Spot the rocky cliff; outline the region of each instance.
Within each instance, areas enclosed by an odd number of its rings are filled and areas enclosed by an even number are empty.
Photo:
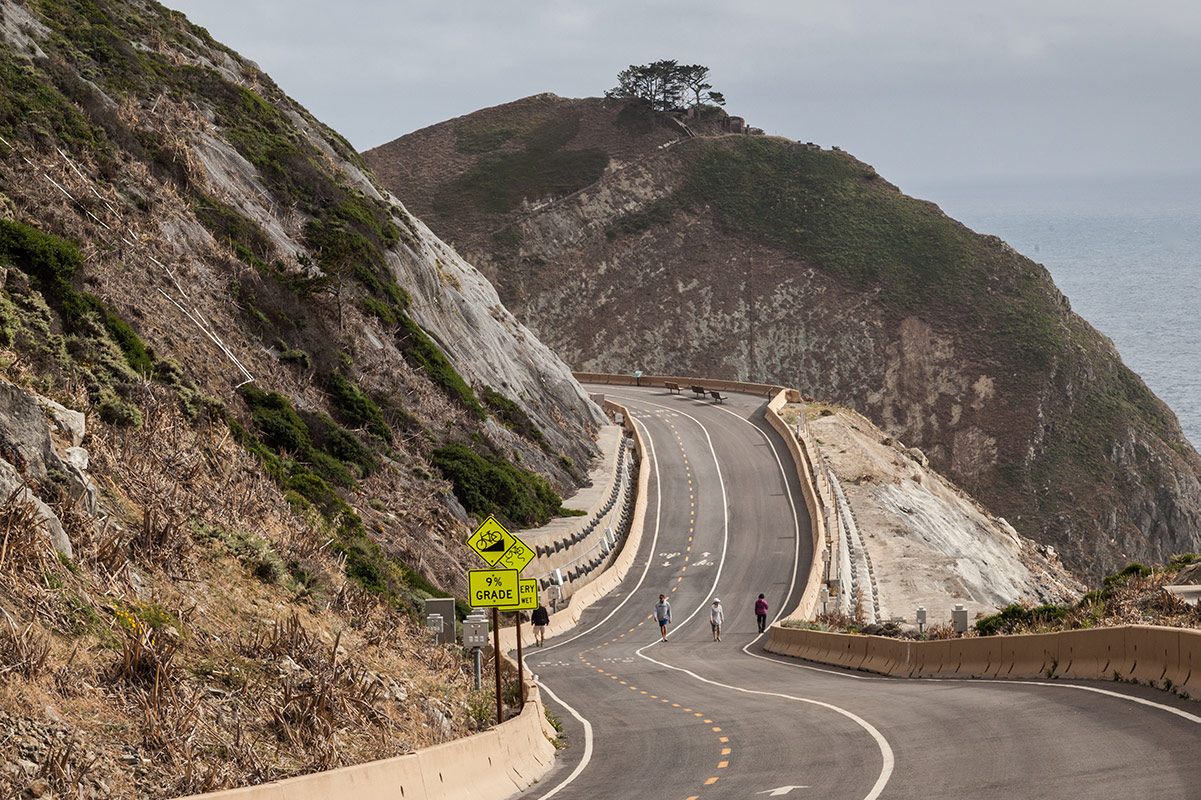
[[[725,133],[718,113],[683,122],[603,100],[573,100],[543,94],[420,130],[364,154],[386,184],[493,280],[503,300],[576,369],[689,374],[779,383],[863,412],[895,437],[926,452],[934,465],[1031,538],[1054,546],[1078,574],[1096,576],[1133,559],[1157,560],[1201,546],[1201,459],[1184,438],[1172,412],[1125,366],[1111,343],[1073,312],[1044,269],[994,237],[977,235],[930,204],[907,196],[849,153],[779,138]]]

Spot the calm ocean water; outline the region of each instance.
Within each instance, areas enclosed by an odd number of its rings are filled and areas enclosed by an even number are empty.
[[[1046,266],[1058,287],[1069,297],[1073,310],[1114,341],[1125,363],[1142,377],[1149,387],[1174,410],[1189,441],[1201,448],[1201,175],[1175,178],[1118,179],[1033,182],[933,184],[921,187],[901,187],[915,196],[938,203],[945,213],[981,233],[997,235],[1023,254]]]

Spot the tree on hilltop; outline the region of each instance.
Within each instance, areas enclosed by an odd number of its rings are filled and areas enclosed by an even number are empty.
[[[650,64],[630,66],[618,74],[618,86],[606,92],[606,97],[640,102],[657,111],[666,111],[679,108],[691,97],[696,107],[705,102],[724,106],[724,96],[719,92],[711,92],[712,86],[707,81],[710,68],[700,65],[681,65],[675,60],[660,60]]]

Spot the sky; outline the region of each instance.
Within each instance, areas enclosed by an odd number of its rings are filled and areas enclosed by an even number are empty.
[[[715,89],[725,94],[728,111],[773,134],[848,150],[907,191],[944,182],[1122,175],[1201,174],[1201,111],[1197,83],[1201,75],[1201,2],[1190,0],[1011,0],[972,4],[961,0],[619,0],[601,3],[559,0],[413,2],[409,0],[168,0],[218,39],[259,64],[283,89],[362,151],[431,124],[543,91],[569,97],[601,96],[626,66],[664,59],[707,65]]]

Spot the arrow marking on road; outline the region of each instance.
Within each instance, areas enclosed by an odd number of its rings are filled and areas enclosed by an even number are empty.
[[[803,789],[810,788],[807,786],[784,786],[774,789],[757,792],[757,794],[769,794],[769,796],[780,796],[789,794],[794,789]]]

